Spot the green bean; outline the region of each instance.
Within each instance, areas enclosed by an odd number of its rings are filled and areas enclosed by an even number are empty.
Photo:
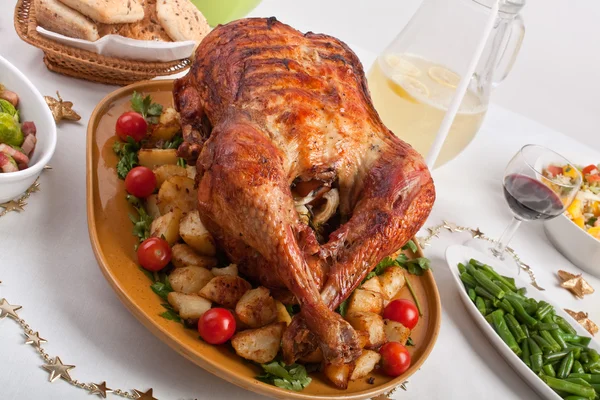
[[[462,274],[466,272],[466,268],[464,264],[460,263],[459,263],[457,267],[458,267],[458,270],[460,274]]]
[[[592,387],[591,384],[581,378],[564,378],[566,381],[582,385],[582,386],[591,387]]]
[[[492,267],[486,264],[479,262],[476,260],[470,260],[469,263],[481,269],[490,273],[494,276],[495,279],[500,281],[506,285],[509,286],[510,290],[516,292],[517,289],[514,282],[514,279],[512,280],[502,276],[495,271]],[[476,262],[476,264],[472,264],[474,263],[472,261]]]
[[[512,314],[505,314],[504,319],[505,317],[506,323],[506,324],[516,340],[520,343],[525,340],[527,336],[520,326],[515,318]],[[503,302],[505,301],[504,299]]]
[[[496,300],[496,298],[489,292],[481,286],[480,287],[479,285],[475,287],[475,290],[478,295],[491,301]]]
[[[589,356],[587,352],[585,351],[581,354],[580,358],[580,362],[584,365],[584,369],[586,364],[587,365],[589,362]]]
[[[559,326],[555,323],[549,323],[541,322],[537,324],[537,329],[541,331],[544,330],[548,331],[557,330],[559,329]]]
[[[490,280],[485,274],[480,271],[476,270],[472,267],[473,271],[471,271],[468,266],[467,269],[475,279],[478,284],[493,295],[495,298],[501,299],[505,296],[505,292],[499,287]]]
[[[540,336],[536,334],[533,334],[532,337],[537,344],[544,350],[544,354],[548,353],[552,351],[553,351],[552,347],[545,339]]]
[[[577,360],[579,360],[581,355],[582,349],[582,347],[580,347],[572,345],[567,345],[567,348],[565,349],[572,351],[574,354],[574,358]]]
[[[530,335],[529,329],[526,324],[522,324],[520,325],[522,330],[523,330],[527,337],[531,336]]]
[[[535,372],[539,372],[541,369],[543,364],[542,353],[541,349],[538,345],[532,338],[528,338],[527,341],[531,355],[530,359],[531,363],[531,369]]]
[[[575,395],[571,395],[564,397],[564,400],[589,400],[589,398]]]
[[[589,398],[593,398],[595,396],[595,392],[593,388],[588,387],[570,382],[564,380],[546,376],[541,377],[546,383],[550,387],[553,389],[563,391],[572,394]]]
[[[583,337],[576,334],[562,334],[561,336],[563,337],[564,341],[573,344],[577,344],[585,346],[589,345],[589,340],[585,340],[590,338]]]
[[[547,365],[543,365],[542,370],[543,373],[548,376],[555,377],[556,377],[556,373],[552,365],[548,364]]]
[[[498,303],[498,307],[502,309],[507,313],[515,315],[514,314],[514,309],[510,303],[505,299],[501,299],[503,300]]]
[[[572,372],[574,373],[581,374],[585,373],[584,372],[584,370],[582,364],[577,360],[574,361]],[[572,373],[568,376],[571,377]]]
[[[477,282],[475,280],[469,273],[465,272],[460,274],[461,281],[465,284],[469,286],[475,288],[473,287],[477,286]]]
[[[524,363],[530,368],[531,368],[531,358],[530,360],[531,355],[528,340],[526,339],[522,341],[521,346],[522,353],[521,354],[521,358]]]
[[[552,350],[556,352],[561,350],[561,349],[560,345],[556,342],[550,333],[550,332],[543,330],[539,330],[539,335],[551,345],[552,349]]]
[[[575,335],[577,334],[577,332],[565,319],[560,316],[554,315],[554,320],[565,333],[569,333]]]
[[[494,283],[504,291],[507,292],[513,292],[511,288],[503,282],[499,280],[495,279],[492,278],[492,282]]]
[[[544,364],[550,364],[561,360],[571,352],[567,351],[562,351],[560,352],[552,353],[545,356],[544,357]]]
[[[520,302],[511,296],[507,296],[507,299],[514,308],[516,317],[530,327],[534,327],[537,325],[538,321],[529,315],[524,309]]]
[[[557,377],[561,379],[567,378],[569,375],[573,366],[574,360],[573,352],[569,352],[567,356],[563,358],[560,364],[560,366],[557,373]]]
[[[544,301],[541,301],[538,305],[538,307],[536,311],[536,316],[540,321],[544,319],[545,316],[553,310],[553,307],[549,304]]]
[[[477,294],[473,288],[469,288],[468,291],[468,295],[470,299],[474,302],[476,301]]]
[[[524,296],[527,292],[527,290],[524,286],[523,288],[519,288],[517,291],[517,294]]]
[[[563,338],[560,334],[560,331],[558,330],[551,330],[550,333],[551,335],[561,348],[562,349],[566,349],[567,347],[567,345]]]
[[[600,384],[600,374],[596,375],[597,374],[589,374],[575,373],[571,373],[568,378],[581,378],[585,380],[590,383],[599,384]]]
[[[488,323],[493,326],[493,324],[492,313],[490,313],[486,315],[485,318]]]
[[[475,300],[475,304],[480,313],[484,316],[486,315],[486,310],[487,310],[484,302],[482,298],[478,296],[477,296]]]
[[[600,361],[600,354],[594,349],[588,349],[588,353],[591,361],[593,362],[597,362]],[[585,345],[587,346],[589,343]]]
[[[520,355],[521,353],[521,349],[517,343],[515,338],[507,326],[502,310],[497,310],[492,313],[492,318],[494,327],[497,333],[508,346],[515,354]]]
[[[596,384],[592,383],[590,384],[593,389],[597,392],[600,393],[600,384]]]
[[[588,346],[589,345],[591,341],[591,337],[580,337],[579,345],[580,344],[586,346]],[[597,352],[596,353],[597,355]]]
[[[515,279],[511,277],[501,275],[499,275],[507,281],[513,286],[515,286]]]

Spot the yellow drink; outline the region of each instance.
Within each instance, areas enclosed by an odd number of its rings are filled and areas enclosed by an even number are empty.
[[[375,63],[368,75],[368,84],[374,104],[385,125],[398,136],[410,144],[425,157],[433,142],[460,80],[460,76],[446,68],[419,57],[408,55],[388,55],[381,56]],[[468,145],[478,131],[488,107],[473,91],[467,91],[435,166],[442,165],[453,158]]]

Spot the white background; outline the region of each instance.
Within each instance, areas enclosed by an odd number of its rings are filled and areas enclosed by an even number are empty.
[[[57,151],[51,163],[54,169],[41,177],[41,192],[31,196],[26,212],[0,218],[0,297],[23,306],[20,314],[50,342],[44,348],[52,355],[59,355],[65,363],[78,365],[71,376],[85,382],[107,381],[110,387],[146,389],[152,386],[158,399],[256,399],[261,398],[212,376],[181,357],[156,338],[125,309],[100,273],[89,244],[85,205],[85,127],[94,107],[113,87],[80,81],[50,73],[42,63],[42,52],[18,40],[12,26],[12,12],[0,12],[0,53],[22,69],[43,94],[51,95],[58,89],[66,100],[72,100],[82,119],[80,123],[59,125]],[[597,46],[600,30],[597,23],[600,6],[591,0],[570,1],[540,0],[528,5],[525,12],[528,31],[522,53],[512,74],[494,96],[493,101],[596,146],[598,119],[596,96],[600,82]],[[505,164],[521,145],[530,142],[545,144],[575,155],[584,154],[600,161],[600,152],[581,145],[541,124],[493,105],[478,136],[462,155],[434,172],[437,190],[437,201],[427,227],[446,218],[460,224],[479,227],[491,236],[498,237],[510,216],[501,194],[500,181]],[[472,398],[501,399],[537,399],[537,395],[513,372],[483,336],[463,308],[442,258],[445,244],[463,242],[469,235],[447,235],[425,251],[432,261],[443,304],[443,323],[437,345],[420,371],[409,379],[408,391],[397,394],[396,399],[455,399]],[[274,16],[301,29],[334,34],[355,47],[365,63],[394,37],[419,4],[415,0],[363,1],[266,0],[255,10],[254,15]],[[0,400],[42,399],[91,399],[86,393],[63,382],[47,383],[48,373],[40,368],[41,360],[29,346],[24,345],[20,329],[13,321],[0,319]],[[600,321],[598,293],[579,301],[557,285],[555,273],[558,268],[579,271],[551,247],[539,224],[524,224],[514,239],[513,246],[536,271],[540,282],[561,306],[590,312],[593,320]],[[600,280],[586,275],[591,284],[600,290]],[[14,0],[0,0],[1,5],[14,4]]]

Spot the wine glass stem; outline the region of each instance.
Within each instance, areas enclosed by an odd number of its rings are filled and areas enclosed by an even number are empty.
[[[499,240],[495,246],[492,250],[495,256],[501,259],[504,259],[505,250],[512,238],[516,232],[522,221],[514,216],[512,220],[505,230]]]

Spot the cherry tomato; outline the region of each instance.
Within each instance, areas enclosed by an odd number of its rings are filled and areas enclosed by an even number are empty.
[[[129,171],[125,179],[125,183],[126,191],[134,196],[141,198],[147,197],[153,193],[156,187],[157,183],[156,177],[152,170],[143,166],[138,166]]]
[[[598,171],[598,169],[596,165],[592,164],[587,166],[582,170],[583,175],[586,175],[591,174]]]
[[[198,330],[202,339],[211,344],[222,344],[228,341],[233,335],[236,329],[236,322],[234,317],[230,311],[224,308],[212,308],[204,313],[198,322]]]
[[[147,239],[140,244],[137,250],[137,255],[140,265],[145,269],[152,272],[161,270],[170,262],[172,255],[171,249],[167,241],[161,238],[154,237]]]
[[[586,180],[589,182],[600,182],[600,175],[598,174],[591,174],[593,175],[588,175],[586,176]]]
[[[406,347],[397,342],[389,342],[381,347],[380,352],[382,359],[382,369],[385,374],[395,377],[404,373],[409,367],[411,363],[411,357]]]
[[[127,141],[127,137],[132,137],[133,140],[137,142],[141,141],[147,135],[147,123],[142,115],[136,112],[130,111],[122,114],[118,119],[116,123],[116,133],[122,141]]]
[[[562,168],[558,166],[551,165],[547,167],[547,169],[548,173],[552,176],[550,177],[554,177],[563,173],[563,169]]]
[[[419,319],[418,309],[412,301],[404,299],[397,299],[389,303],[385,308],[383,313],[383,317],[400,323],[411,330],[415,327]]]

